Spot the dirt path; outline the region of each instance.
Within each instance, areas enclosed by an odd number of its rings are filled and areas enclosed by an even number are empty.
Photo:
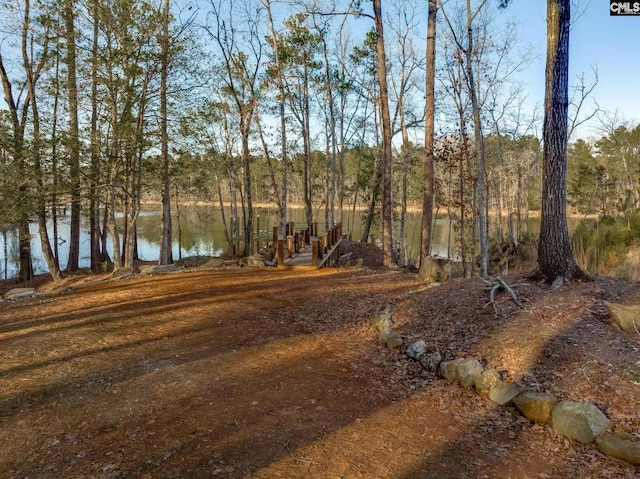
[[[399,353],[383,349],[367,321],[402,293],[424,286],[413,275],[371,270],[330,270],[311,272],[233,270],[193,272],[112,282],[21,302],[0,304],[0,477],[7,478],[343,478],[520,478],[571,477],[580,470],[580,477],[636,477],[638,468],[602,455],[589,446],[577,446],[551,433],[548,427],[531,425],[511,409],[498,407],[472,393],[422,372]]]

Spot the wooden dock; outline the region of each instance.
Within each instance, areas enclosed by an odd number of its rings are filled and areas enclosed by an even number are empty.
[[[293,228],[289,229],[287,237],[286,244],[284,240],[278,240],[274,242],[276,249],[276,255],[278,267],[282,268],[303,267],[317,269],[324,267],[336,266],[341,253],[341,247],[343,239],[341,224],[338,224],[324,233],[322,236],[317,235],[317,226],[312,226],[303,230],[298,233],[293,233]]]
[[[303,248],[297,253],[293,253],[291,257],[284,257],[282,264],[283,268],[293,267],[309,267],[314,269],[318,269],[324,267],[335,266],[340,255],[340,250],[342,241],[341,237],[331,248],[322,253],[322,257],[318,257],[315,266],[314,263],[314,255],[313,246],[309,245]]]

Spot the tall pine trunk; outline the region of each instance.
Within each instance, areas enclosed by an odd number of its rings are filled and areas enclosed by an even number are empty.
[[[373,0],[374,15],[376,36],[377,68],[380,91],[380,109],[382,125],[382,217],[383,243],[383,264],[386,268],[395,266],[393,251],[393,218],[392,187],[393,163],[391,139],[392,139],[386,68],[386,56],[385,51],[381,0]]]
[[[170,193],[170,166],[168,146],[168,123],[167,100],[167,88],[169,53],[169,35],[168,31],[169,15],[169,0],[164,0],[164,5],[162,15],[161,56],[160,111],[161,145],[162,179],[162,216],[161,221],[162,225],[160,257],[160,264],[165,265],[173,261],[172,254],[172,235],[171,216]]]
[[[98,122],[98,103],[97,99],[98,89],[98,40],[99,36],[98,15],[98,0],[93,0],[92,11],[93,16],[91,82],[91,163],[90,186],[90,258],[91,270],[96,273],[100,271],[100,263],[104,261],[100,251],[100,240],[101,236],[100,223],[99,193],[98,190],[100,166],[99,161]]]
[[[570,0],[547,0],[547,53],[545,79],[545,113],[543,129],[544,151],[541,229],[538,251],[538,274],[551,283],[559,279],[564,280],[585,276],[574,260],[569,237],[566,208],[567,191],[566,186],[568,126],[568,73],[570,18]]]
[[[433,209],[435,192],[434,169],[434,133],[435,111],[435,61],[437,0],[429,0],[428,9],[427,41],[426,56],[426,95],[425,118],[425,146],[423,192],[420,257],[420,263],[430,255],[431,247],[433,216]]]
[[[70,228],[70,236],[69,240],[70,246],[67,270],[74,271],[79,268],[80,228],[81,199],[80,192],[80,150],[78,116],[78,96],[76,70],[76,56],[74,14],[74,0],[65,0],[63,13],[65,28],[68,103],[69,115],[69,130],[68,134],[69,152],[69,172],[71,189]]]

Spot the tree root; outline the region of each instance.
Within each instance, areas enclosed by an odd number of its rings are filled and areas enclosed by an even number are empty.
[[[490,293],[490,302],[487,304],[492,304],[495,314],[498,315],[498,311],[495,302],[495,296],[498,291],[503,290],[508,292],[515,303],[519,308],[524,309],[524,306],[519,299],[513,288],[519,286],[526,284],[521,281],[511,286],[506,283],[501,277],[498,276],[494,278],[490,277],[491,281],[486,279],[482,278],[487,284],[491,286]]]

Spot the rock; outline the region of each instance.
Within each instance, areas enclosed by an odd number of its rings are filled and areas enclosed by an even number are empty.
[[[177,263],[182,265],[187,268],[194,268],[206,266],[211,268],[214,264],[208,264],[214,260],[218,260],[221,266],[222,259],[208,256],[189,256],[191,257],[186,257],[178,261]]]
[[[373,326],[377,327],[379,331],[381,331],[390,327],[393,321],[392,318],[392,309],[390,305],[387,305],[383,311],[379,314],[373,318],[372,318],[370,322]]]
[[[482,366],[476,358],[459,358],[452,361],[445,361],[440,364],[440,374],[449,381],[454,382],[458,382],[463,386],[467,388],[471,388],[476,385],[476,380],[483,370]]]
[[[407,348],[405,352],[407,356],[413,359],[418,359],[425,354],[426,350],[426,342],[423,340],[418,340],[412,344]]]
[[[451,382],[459,382],[459,365],[465,358],[460,358],[449,361],[444,361],[440,363],[440,374],[446,379]]]
[[[514,398],[519,394],[526,390],[524,387],[516,383],[499,383],[490,388],[489,393],[489,398],[493,401],[502,406],[511,405]]]
[[[364,263],[363,259],[355,257],[353,252],[348,252],[338,258],[338,267],[362,267]]]
[[[623,305],[615,303],[604,302],[609,312],[611,317],[619,328],[626,331],[633,332],[640,330],[640,305]]]
[[[512,399],[515,406],[526,418],[539,423],[544,423],[551,419],[551,413],[554,407],[558,402],[556,397],[552,395],[533,391],[524,391]]]
[[[438,371],[442,358],[439,352],[435,351],[436,352],[426,352],[420,359],[420,363],[424,369],[430,372],[434,372]]]
[[[501,382],[501,378],[500,374],[497,370],[493,369],[487,369],[479,375],[476,381],[475,385],[476,391],[480,394],[484,396],[488,396],[491,388]]]
[[[372,324],[380,331],[391,328],[391,324],[389,320],[385,318],[376,317],[373,321],[372,319]]]
[[[33,295],[36,293],[34,288],[13,288],[4,294],[4,299],[18,299],[28,297]]]
[[[131,267],[123,267],[113,271],[111,275],[112,278],[128,277],[132,277],[133,275],[133,268]]]
[[[153,269],[154,269],[156,265],[141,265],[139,268],[139,274],[142,275],[150,275],[153,273]]]
[[[205,268],[219,268],[223,266],[224,266],[224,261],[222,258],[218,257],[213,257],[203,264],[198,266]]]
[[[565,278],[561,276],[559,276],[552,282],[551,286],[551,290],[554,291],[560,288],[565,282]]]
[[[342,267],[351,265],[351,264],[354,259],[354,253],[352,252],[348,252],[348,253],[341,255],[338,259],[338,266]]]
[[[389,324],[393,322],[392,306],[389,303],[379,315],[380,319],[383,319],[388,320]]]
[[[441,375],[451,382],[460,382],[461,385],[468,388],[474,387],[477,379],[483,371],[482,366],[478,360],[470,357],[471,358],[459,358],[452,361],[447,361],[440,364]]]
[[[146,265],[140,266],[139,271],[140,275],[149,275],[166,273],[176,271],[176,264],[168,264],[166,265]]]
[[[451,266],[452,262],[451,260],[427,256],[421,263],[418,273],[421,278],[425,281],[432,283],[436,282],[441,283],[447,281],[451,275]]]
[[[605,433],[598,435],[595,439],[597,447],[601,452],[610,456],[625,460],[633,464],[640,465],[640,440],[631,434],[623,432],[618,432],[614,434]]]
[[[386,342],[386,340],[391,333],[392,331],[393,330],[389,327],[378,330],[380,331],[379,332],[379,339],[384,342]]]
[[[258,268],[265,268],[265,260],[260,254],[256,254],[251,256],[240,258],[238,261],[238,265],[243,267]]]
[[[475,358],[469,357],[460,362],[458,366],[458,373],[460,384],[464,387],[469,388],[473,388],[478,378],[484,370],[480,362]]]
[[[154,274],[159,274],[171,272],[176,271],[176,265],[174,264],[168,264],[164,265],[159,265],[155,266],[154,270]]]
[[[403,340],[399,333],[396,331],[391,330],[387,336],[386,340],[386,344],[387,348],[392,349],[403,346]]]
[[[593,404],[589,402],[562,401],[555,406],[552,412],[552,422],[554,430],[558,433],[564,436],[578,441],[582,443],[590,443],[597,436],[607,429],[609,422],[608,418]]]

